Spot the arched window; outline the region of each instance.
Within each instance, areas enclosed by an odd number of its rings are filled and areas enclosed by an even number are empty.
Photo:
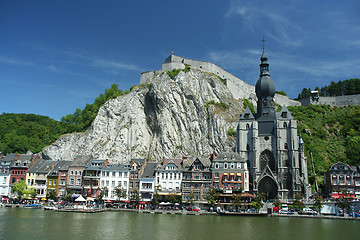
[[[285,121],[283,124],[284,129],[285,128],[287,128],[287,123]]]
[[[246,124],[246,129],[249,129],[250,128],[249,124]]]
[[[264,150],[260,155],[260,170],[263,171],[267,165],[268,166],[269,166],[272,171],[275,171],[275,160],[273,155],[271,151],[267,150]]]
[[[250,149],[250,147],[248,143],[246,146],[246,150],[249,151]]]
[[[284,145],[284,149],[288,149],[288,144],[286,142]]]

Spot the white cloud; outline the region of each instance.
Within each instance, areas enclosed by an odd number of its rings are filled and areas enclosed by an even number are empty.
[[[0,62],[7,64],[16,65],[30,66],[34,66],[34,63],[30,62],[17,59],[11,58],[4,56],[0,56]]]

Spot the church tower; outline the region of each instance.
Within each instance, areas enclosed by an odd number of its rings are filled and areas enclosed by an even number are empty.
[[[297,122],[292,116],[290,111],[284,106],[280,112],[276,112],[274,99],[275,93],[275,85],[273,81],[270,77],[268,60],[263,46],[263,51],[260,60],[260,76],[256,84],[255,90],[257,97],[257,113],[252,113],[248,107],[241,115],[237,129],[237,151],[247,162],[250,175],[251,192],[256,193],[266,193],[268,199],[273,199],[279,196],[281,200],[293,199],[297,193],[301,193],[305,198],[308,194],[308,186],[306,158],[304,156],[303,142],[297,134]]]

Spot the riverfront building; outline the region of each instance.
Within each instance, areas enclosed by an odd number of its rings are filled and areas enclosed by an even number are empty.
[[[183,164],[182,162],[183,168],[182,191],[182,196],[183,200],[187,200],[190,193],[194,193],[194,200],[201,203],[206,203],[206,195],[209,191],[212,184],[212,176],[210,168],[211,164],[210,158],[190,157],[184,157]]]
[[[113,164],[109,163],[101,170],[100,185],[101,190],[105,188],[107,189],[103,198],[104,200],[113,201],[117,200],[126,201],[129,199],[129,193],[130,165],[124,164]],[[119,192],[119,194],[116,193]]]

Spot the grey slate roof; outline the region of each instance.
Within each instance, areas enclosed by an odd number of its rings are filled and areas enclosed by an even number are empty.
[[[181,166],[182,159],[163,159],[165,160],[158,161],[157,164],[156,168],[159,169],[165,169],[167,165],[171,163],[175,164],[178,168],[178,170],[181,170],[182,168],[182,164]]]
[[[221,152],[223,153],[219,153],[216,157],[215,155],[214,161],[237,161],[244,162],[246,161],[242,158],[241,158],[240,154],[239,154],[235,152]]]
[[[71,161],[60,161],[56,162],[56,163],[53,170],[50,171],[49,175],[52,176],[58,176],[60,168],[61,170],[62,168],[67,166],[68,167],[71,163]]]
[[[209,168],[211,166],[211,162],[210,158],[196,157],[189,157],[185,159],[184,158],[183,164],[183,168],[189,168],[197,159],[203,164],[205,168]]]
[[[47,160],[41,159],[33,165],[28,171],[28,173],[40,173],[45,174],[49,173],[52,169],[52,164],[54,164],[55,166],[56,161],[51,160]]]
[[[85,167],[90,160],[91,160],[91,156],[85,155],[80,155],[76,157],[75,157],[71,164],[70,165],[70,166],[79,167]]]
[[[126,164],[109,164],[105,166],[102,170],[103,171],[130,171],[130,165]]]
[[[155,169],[157,165],[157,163],[147,163],[147,165],[146,165],[143,173],[141,177],[139,178],[155,178]]]
[[[105,163],[106,160],[99,160],[93,159],[89,161],[85,168],[85,170],[100,170],[104,167]]]

